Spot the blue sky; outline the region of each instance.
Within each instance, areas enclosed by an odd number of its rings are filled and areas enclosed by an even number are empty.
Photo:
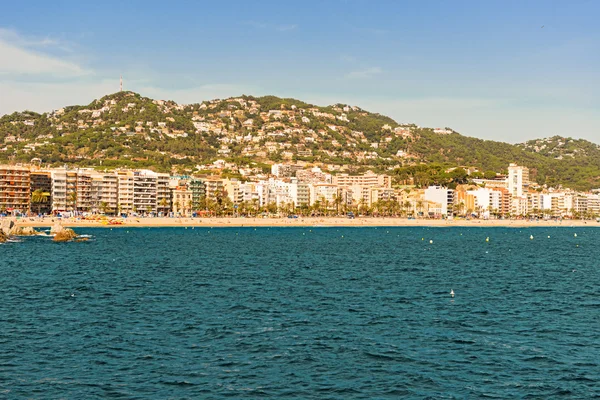
[[[185,103],[245,94],[293,97],[320,105],[347,103],[390,116],[400,122],[414,122],[422,126],[449,127],[470,136],[514,142],[557,134],[600,141],[600,26],[595,22],[600,12],[600,0],[551,1],[400,1],[328,0],[295,2],[273,1],[115,1],[93,2],[59,1],[4,2],[0,16],[0,114],[25,109],[46,111],[70,104],[82,104],[118,90],[119,74],[123,75],[125,88],[153,98],[171,99]]]

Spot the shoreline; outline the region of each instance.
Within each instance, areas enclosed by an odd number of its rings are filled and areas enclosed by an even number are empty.
[[[26,218],[12,219],[18,226],[38,228],[48,228],[57,223],[69,228],[127,228],[142,227],[146,228],[159,227],[312,227],[518,227],[600,227],[600,223],[593,220],[534,221],[524,220],[452,220],[418,219],[369,217],[350,219],[342,217],[310,217],[293,219],[289,218],[231,218],[227,217],[219,218],[157,218],[137,218],[113,219],[122,222],[121,224],[111,224],[97,220],[91,220],[48,218],[41,219],[35,218]]]

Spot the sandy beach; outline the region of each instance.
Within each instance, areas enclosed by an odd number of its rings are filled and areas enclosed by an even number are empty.
[[[106,220],[95,220],[68,218],[64,219],[45,217],[47,218],[19,218],[14,221],[20,226],[41,227],[50,227],[58,222],[67,227],[106,227],[110,228],[127,227],[191,227],[195,226],[206,227],[270,227],[319,226],[326,227],[331,226],[338,227],[385,226],[392,227],[396,226],[453,227],[459,226],[464,227],[555,227],[559,226],[568,227],[573,226],[600,227],[600,223],[593,220],[534,221],[526,220],[473,220],[457,219],[449,220],[366,217],[351,219],[342,217],[266,218],[185,218],[143,218],[139,217],[117,218]]]

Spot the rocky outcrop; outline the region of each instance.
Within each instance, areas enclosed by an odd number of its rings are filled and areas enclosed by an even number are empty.
[[[1,230],[0,232],[0,243],[3,243],[7,241],[8,239],[7,235],[5,235]]]
[[[51,228],[50,234],[53,235],[54,235],[65,230],[65,229],[60,222],[56,222]]]
[[[10,219],[5,219],[0,222],[0,231],[4,236],[8,237],[11,233],[15,226],[15,224],[14,220]]]
[[[65,242],[70,241],[76,238],[77,234],[71,229],[64,227],[58,222],[52,226],[51,231],[51,235],[54,235],[54,242]]]
[[[62,227],[64,228],[63,229],[56,233],[53,240],[56,242],[65,242],[70,241],[76,238],[77,234],[71,229]]]
[[[12,230],[10,234],[12,236],[33,236],[41,234],[32,227],[25,227],[15,226]]]

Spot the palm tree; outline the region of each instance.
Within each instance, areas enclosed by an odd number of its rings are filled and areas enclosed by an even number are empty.
[[[100,204],[100,208],[103,214],[106,214],[109,208],[108,205],[108,203],[104,201],[103,200]]]
[[[72,211],[76,211],[77,193],[77,192],[72,191],[74,192],[70,192],[67,198],[68,199],[68,203],[71,205],[72,209]]]
[[[363,213],[367,214],[363,211],[368,211],[367,208],[368,210],[367,204],[364,198],[362,196],[359,201],[358,208],[359,213]]]
[[[38,206],[38,214],[42,213],[41,212],[41,204],[47,202],[47,201],[50,195],[51,194],[40,189],[37,189],[32,193],[31,198],[31,203],[33,204],[37,204]]]
[[[420,201],[417,201],[416,205],[418,210],[419,216],[422,212],[423,206],[423,201],[419,200]]]
[[[338,189],[338,193],[334,195],[334,203],[336,207],[336,215],[339,215],[340,206],[342,202],[342,197],[340,192]]]
[[[164,197],[160,200],[159,205],[161,209],[167,209],[168,212],[169,201]]]
[[[412,206],[411,202],[407,200],[407,201],[404,202],[404,208],[406,209],[406,213],[408,216],[409,210]]]

